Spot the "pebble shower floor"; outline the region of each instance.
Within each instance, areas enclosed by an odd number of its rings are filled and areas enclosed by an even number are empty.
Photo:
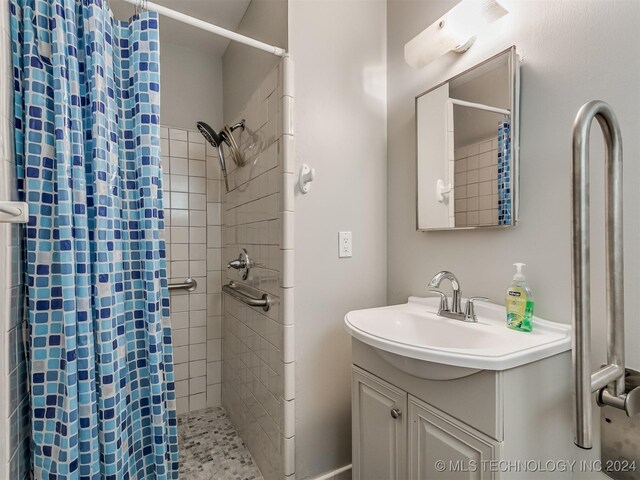
[[[178,420],[180,456],[180,480],[263,480],[260,471],[246,446],[231,423],[224,409],[219,407],[215,407],[195,412],[179,415]]]

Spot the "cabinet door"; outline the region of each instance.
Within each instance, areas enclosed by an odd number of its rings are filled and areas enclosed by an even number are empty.
[[[485,480],[497,478],[496,468],[500,450],[500,443],[427,404],[419,400],[409,396],[409,454],[409,479],[414,480],[438,480],[442,479],[469,480]]]
[[[353,480],[406,480],[406,415],[407,393],[354,366],[352,378],[352,416],[353,454]]]

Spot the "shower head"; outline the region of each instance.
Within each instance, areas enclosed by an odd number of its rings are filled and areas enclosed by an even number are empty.
[[[200,132],[211,145],[216,148],[219,148],[224,140],[222,136],[214,131],[208,124],[204,122],[198,121],[197,123],[197,127]]]
[[[229,187],[223,144],[226,144],[229,152],[234,163],[239,167],[243,166],[247,162],[239,147],[233,135],[233,131],[240,128],[245,131],[245,121],[243,120],[230,127],[225,125],[223,129],[218,133],[206,123],[201,121],[197,121],[197,128],[204,137],[213,147],[217,149],[220,168],[224,179],[227,192],[230,192]]]
[[[217,148],[218,154],[218,160],[225,184],[227,192],[229,191],[229,185],[227,175],[226,163],[224,157],[224,153],[222,147],[222,143],[226,141],[223,134],[224,131],[217,133],[206,123],[198,120],[197,124],[197,128],[207,141],[215,148]]]

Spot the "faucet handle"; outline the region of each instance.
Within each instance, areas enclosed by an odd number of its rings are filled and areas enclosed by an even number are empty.
[[[239,271],[240,275],[243,280],[247,280],[249,273],[250,269],[257,265],[249,258],[248,253],[246,249],[242,249],[237,259],[228,262],[227,266],[228,270],[232,268]]]
[[[477,318],[475,312],[475,301],[487,301],[491,300],[487,297],[476,296],[468,298],[465,308],[464,317],[464,321],[469,322],[477,322]]]
[[[227,267],[229,269],[234,268],[232,269],[240,270],[246,268],[246,261],[240,258],[228,262]]]
[[[431,289],[428,291],[438,294],[440,297],[439,313],[443,311],[449,311],[448,302],[448,301],[447,297],[445,293],[437,289]]]

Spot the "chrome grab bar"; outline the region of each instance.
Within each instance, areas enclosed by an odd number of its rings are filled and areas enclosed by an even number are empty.
[[[187,278],[184,282],[180,283],[170,284],[168,286],[169,291],[180,290],[186,290],[190,292],[194,291],[197,287],[197,281],[191,278]]]
[[[592,448],[592,405],[591,393],[606,388],[606,395],[598,394],[603,400],[610,397],[624,401],[625,390],[623,261],[622,144],[618,121],[610,105],[601,101],[591,101],[584,105],[578,113],[573,126],[572,198],[572,340],[573,346],[572,355],[574,375],[575,403],[575,430],[574,441],[577,446],[586,449]],[[590,253],[589,142],[590,128],[594,118],[598,120],[606,143],[606,215],[605,224],[606,246],[607,364],[592,374],[591,370],[590,289]]]
[[[259,298],[252,296],[241,286],[232,281],[222,287],[222,291],[244,303],[249,306],[254,307],[261,307],[265,311],[269,311],[272,302],[271,298],[268,294],[264,294]]]

